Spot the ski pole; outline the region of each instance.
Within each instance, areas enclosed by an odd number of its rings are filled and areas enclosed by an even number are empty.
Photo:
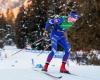
[[[12,56],[22,51],[23,50],[25,49],[22,49],[16,52],[11,55]]]
[[[42,53],[41,51],[37,56],[39,56],[52,45],[50,43],[43,51],[42,49]]]
[[[20,52],[25,49],[26,48],[22,49],[16,52],[11,55],[12,56]],[[43,36],[42,38],[38,40],[33,43],[34,44],[42,40],[43,39],[45,38]]]
[[[35,44],[45,38],[43,37],[41,38],[40,39],[35,41],[33,44]]]

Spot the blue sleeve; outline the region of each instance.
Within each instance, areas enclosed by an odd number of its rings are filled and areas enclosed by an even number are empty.
[[[45,27],[45,31],[48,31],[49,27],[53,24],[53,20],[51,19],[50,21],[49,19],[46,23]]]
[[[52,19],[47,21],[45,27],[45,31],[48,31],[49,27],[54,24],[60,24],[64,21],[63,20],[61,17],[59,18]]]

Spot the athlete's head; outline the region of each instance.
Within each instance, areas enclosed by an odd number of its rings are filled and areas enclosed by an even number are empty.
[[[75,11],[71,11],[68,15],[68,22],[73,22],[73,23],[77,21],[79,17],[79,14]]]

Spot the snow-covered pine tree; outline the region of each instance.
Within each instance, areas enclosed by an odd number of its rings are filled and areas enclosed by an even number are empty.
[[[1,11],[0,14],[0,48],[3,48],[4,47],[5,37],[5,31],[6,25],[6,21],[3,14],[2,13]]]

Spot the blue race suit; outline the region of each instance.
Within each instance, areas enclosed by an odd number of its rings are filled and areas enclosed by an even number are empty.
[[[62,45],[60,46],[64,48],[65,52],[64,56],[63,57],[62,62],[65,62],[65,64],[67,60],[70,52],[70,46],[68,40],[67,41],[65,35],[64,37],[64,33],[65,29],[64,31],[62,27],[61,29],[61,25],[63,21],[63,18],[62,17],[58,17],[60,18],[51,19],[47,21],[45,26],[45,30],[48,31],[49,28],[52,27],[51,32],[50,39],[51,37],[51,51],[47,58],[47,63],[49,63],[52,59],[54,55],[57,51],[57,44],[58,44]]]

